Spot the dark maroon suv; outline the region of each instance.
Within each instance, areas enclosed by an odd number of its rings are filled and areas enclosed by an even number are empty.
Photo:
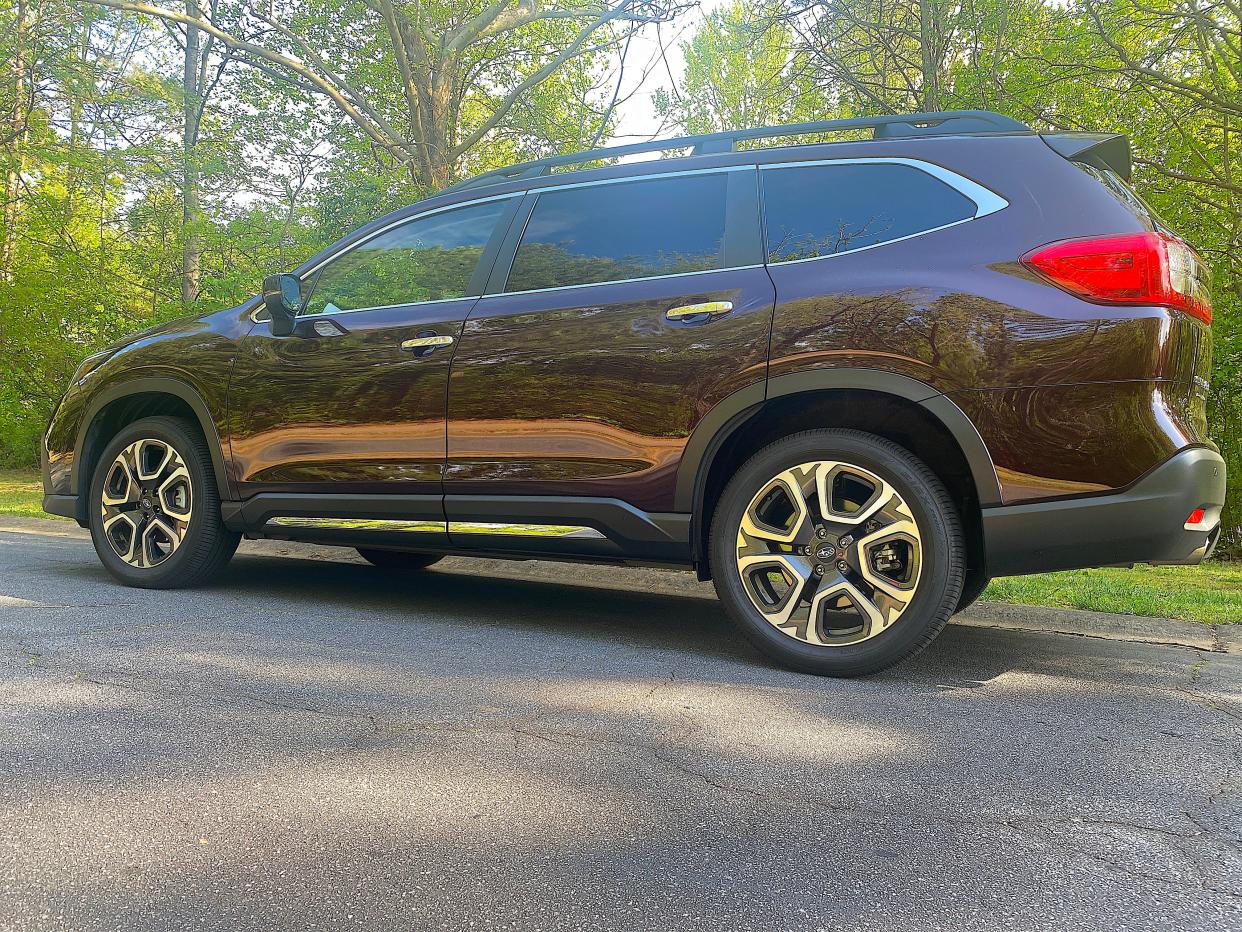
[[[485,174],[368,225],[288,274],[268,278],[262,295],[239,307],[153,329],[89,357],[77,372],[45,435],[45,508],[90,528],[101,562],[122,583],[148,587],[193,586],[220,572],[243,535],[347,545],[383,569],[420,570],[447,553],[684,566],[713,579],[726,609],[758,648],[798,670],[845,675],[876,671],[920,650],[992,577],[1088,566],[1202,560],[1216,544],[1226,467],[1204,431],[1211,316],[1205,269],[1194,251],[1164,227],[1128,185],[1129,148],[1124,136],[1041,134],[996,113],[963,111],[818,123],[698,136],[547,159]],[[757,140],[862,130],[873,139],[760,148]],[[663,159],[616,162],[641,151]]]

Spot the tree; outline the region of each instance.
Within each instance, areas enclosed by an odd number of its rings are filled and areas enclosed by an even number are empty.
[[[668,21],[693,4],[688,0],[578,0],[559,7],[536,0],[440,0],[431,3],[396,0],[316,0],[310,3],[277,2],[244,5],[202,16],[139,0],[91,0],[101,5],[191,27],[227,47],[236,58],[264,72],[276,73],[303,90],[329,100],[373,148],[406,169],[416,183],[434,189],[455,179],[473,149],[492,133],[512,127],[523,103],[542,85],[596,53],[616,46],[626,33],[648,24]]]
[[[824,118],[826,105],[807,73],[805,57],[795,53],[793,31],[779,16],[777,7],[765,8],[737,0],[729,7],[712,13],[690,41],[681,44],[687,66],[680,87],[659,88],[654,95],[655,108],[662,117],[690,133],[705,133],[729,128]]]

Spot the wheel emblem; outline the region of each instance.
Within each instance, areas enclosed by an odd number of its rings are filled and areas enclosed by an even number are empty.
[[[182,457],[172,446],[158,439],[144,439],[132,443],[121,451],[111,465],[104,480],[100,506],[104,536],[115,553],[130,566],[147,568],[159,565],[175,552],[183,542],[192,517],[192,487],[189,473]]]
[[[737,571],[750,601],[767,621],[786,635],[808,643],[826,646],[852,644],[874,637],[893,625],[910,604],[921,578],[921,532],[903,498],[888,482],[865,468],[842,462],[822,461],[801,464],[772,478],[753,496],[741,519],[736,543]]]

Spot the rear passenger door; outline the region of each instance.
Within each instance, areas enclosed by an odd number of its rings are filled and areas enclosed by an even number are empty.
[[[446,511],[453,511],[455,495],[590,496],[616,499],[649,512],[672,511],[676,472],[688,436],[703,416],[728,393],[765,379],[774,289],[764,268],[758,218],[757,173],[753,165],[553,186],[532,192],[517,217],[486,292],[467,319],[450,377]]]

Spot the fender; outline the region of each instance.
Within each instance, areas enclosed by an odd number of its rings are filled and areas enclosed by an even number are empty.
[[[76,437],[70,483],[78,498],[79,521],[84,518],[89,489],[83,487],[89,478],[79,474],[82,456],[90,431],[99,412],[108,404],[129,396],[154,393],[173,395],[186,403],[194,413],[206,439],[211,457],[219,494],[222,500],[231,500],[235,497],[230,487],[220,439],[208,406],[196,390],[185,382],[171,377],[159,376],[132,379],[106,387],[97,392],[86,408]]]
[[[864,390],[892,395],[918,404],[936,419],[955,439],[962,451],[972,475],[980,503],[984,506],[1001,504],[1000,486],[991,456],[980,434],[966,414],[947,396],[925,383],[905,376],[876,369],[819,368],[778,376],[768,380],[765,392],[763,383],[756,383],[731,394],[714,407],[701,421],[689,438],[678,470],[674,511],[697,513],[712,462],[720,447],[744,422],[757,413],[765,401],[785,396],[821,390],[843,389]]]

